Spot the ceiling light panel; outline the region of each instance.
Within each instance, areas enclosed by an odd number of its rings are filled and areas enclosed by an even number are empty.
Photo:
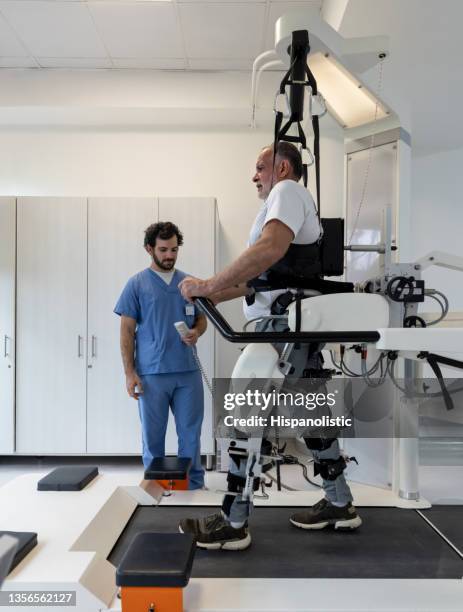
[[[97,28],[111,57],[128,58],[184,58],[181,34],[173,5],[167,2],[129,2],[125,1],[117,2],[90,2],[89,7]]]
[[[387,114],[387,110],[383,104],[343,67],[332,57],[319,53],[309,55],[308,62],[316,80],[318,89],[326,100],[329,110],[343,127],[350,128],[369,123],[385,118]]]
[[[184,33],[187,56],[193,59],[217,58],[240,59],[253,58],[261,52],[265,13],[265,4],[219,4],[215,3],[189,4],[179,4],[182,29]]]
[[[79,2],[70,2],[31,0],[24,0],[17,2],[9,0],[0,2],[1,12],[14,29],[30,53],[35,56],[46,57],[106,57],[106,51],[98,35],[86,4]]]

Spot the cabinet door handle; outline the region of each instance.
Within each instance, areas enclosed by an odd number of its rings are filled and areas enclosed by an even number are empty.
[[[9,338],[5,333],[4,338],[4,356],[5,358],[9,356],[9,354],[7,350],[7,345]]]
[[[82,357],[82,343],[83,337],[80,335],[78,335],[77,352],[78,359]]]
[[[97,337],[94,335],[92,335],[91,340],[91,354],[92,358],[96,358],[97,354]]]

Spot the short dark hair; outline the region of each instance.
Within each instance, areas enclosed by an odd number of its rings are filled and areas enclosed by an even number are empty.
[[[293,173],[297,179],[299,181],[302,176],[303,172],[303,167],[302,158],[300,153],[298,149],[295,145],[291,143],[286,141],[281,140],[277,142],[276,152],[277,156],[288,161],[292,167]],[[274,143],[269,147],[273,150],[275,150]]]
[[[156,241],[158,237],[163,240],[167,240],[177,235],[178,246],[183,245],[183,235],[177,226],[171,222],[159,222],[150,225],[145,231],[144,246],[156,247]]]

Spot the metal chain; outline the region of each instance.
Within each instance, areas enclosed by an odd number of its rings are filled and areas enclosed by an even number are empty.
[[[201,361],[197,352],[196,346],[191,346],[192,350],[194,359],[199,369],[205,383],[212,397],[214,397],[212,384],[208,377],[204,367]]]
[[[351,246],[352,239],[357,227],[361,210],[364,203],[370,171],[372,157],[372,153],[374,146],[376,133],[375,130],[371,136],[367,165],[359,204],[354,224],[348,244],[348,246]],[[383,67],[384,57],[381,57],[379,64],[379,72],[375,113],[373,124],[373,131],[377,121],[379,104],[378,99],[380,95],[382,87]]]

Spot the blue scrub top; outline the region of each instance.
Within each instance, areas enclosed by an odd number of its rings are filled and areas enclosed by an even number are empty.
[[[129,279],[114,309],[115,314],[129,316],[137,321],[135,340],[135,370],[140,375],[182,372],[198,370],[198,366],[194,360],[192,348],[183,343],[173,323],[183,321],[192,328],[198,312],[196,308],[182,297],[177,285],[188,275],[176,269],[169,285],[152,270],[148,268]],[[192,314],[186,313],[193,310]]]

